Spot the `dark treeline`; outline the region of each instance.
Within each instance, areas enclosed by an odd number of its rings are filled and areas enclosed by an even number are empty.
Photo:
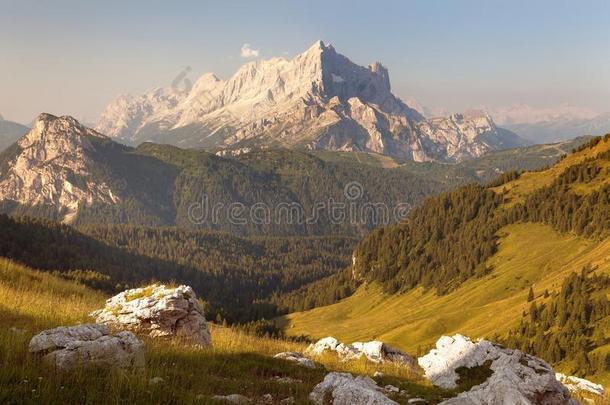
[[[606,330],[610,322],[610,301],[607,297],[610,290],[610,276],[592,274],[591,269],[585,267],[580,274],[573,273],[564,281],[560,291],[551,296],[546,292],[537,299],[531,301],[529,312],[523,313],[523,319],[518,327],[510,331],[504,343],[541,357],[555,364],[561,362],[568,373],[583,376],[610,370],[610,353],[602,351],[596,354],[595,349],[610,343],[610,330]],[[550,299],[544,299],[545,295]]]
[[[88,225],[78,229],[41,219],[15,218],[0,214],[0,256],[11,258],[35,268],[57,272],[61,275],[110,293],[154,281],[187,283],[209,304],[208,311],[210,318],[234,323],[274,317],[279,313],[276,305],[269,302],[271,296],[295,290],[306,284],[334,273],[347,266],[356,241],[350,238],[336,237],[244,238],[218,233],[170,228],[152,228],[123,225]]]

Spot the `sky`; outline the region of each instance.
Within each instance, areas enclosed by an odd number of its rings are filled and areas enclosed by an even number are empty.
[[[393,92],[401,98],[412,97],[431,108],[459,111],[478,106],[490,108],[522,103],[538,107],[550,107],[566,103],[599,111],[610,111],[610,1],[512,0],[332,1],[172,1],[0,0],[0,113],[7,119],[28,124],[41,112],[74,116],[89,123],[94,123],[105,106],[120,94],[140,94],[153,87],[170,85],[173,79],[188,66],[193,69],[189,74],[192,81],[205,72],[212,72],[227,80],[244,62],[277,56],[291,57],[305,50],[318,39],[332,44],[336,50],[362,66],[379,60],[389,69]]]

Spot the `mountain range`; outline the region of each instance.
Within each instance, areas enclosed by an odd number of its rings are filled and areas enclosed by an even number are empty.
[[[145,143],[136,148],[120,144],[94,130],[85,127],[73,118],[41,114],[35,122],[33,129],[0,154],[0,211],[8,213],[41,216],[70,223],[127,223],[143,225],[172,225],[228,231],[243,235],[256,234],[276,235],[333,234],[360,235],[380,224],[367,217],[352,221],[331,221],[329,209],[315,211],[321,216],[313,221],[305,221],[314,211],[316,204],[332,201],[358,203],[358,208],[377,203],[391,209],[400,205],[416,206],[428,196],[469,181],[486,182],[506,170],[532,168],[548,165],[582,141],[494,152],[477,159],[454,165],[435,163],[417,164],[408,159],[400,160],[377,154],[349,152],[300,151],[281,149],[257,150],[237,156],[222,157],[200,150],[181,149],[173,146]],[[249,221],[245,224],[236,224],[226,215],[233,203],[243,205],[246,218],[259,203],[268,208],[268,218],[262,221]],[[300,216],[297,221],[273,220],[274,207],[296,207]],[[360,192],[358,201],[348,200],[344,189],[350,184],[356,184]],[[213,206],[222,206],[222,216],[203,218]],[[192,209],[207,210],[198,221],[193,219]]]
[[[457,162],[482,155],[490,151],[522,146],[528,143],[511,132],[496,126],[488,114],[476,110],[443,118],[427,119],[406,104],[391,92],[389,73],[383,65],[377,62],[365,67],[357,65],[328,45],[319,40],[306,51],[290,60],[279,58],[251,62],[244,65],[227,82],[210,73],[204,75],[191,86],[179,77],[171,87],[153,89],[140,97],[121,96],[107,106],[96,126],[96,130],[109,136],[133,145],[146,141],[171,144],[183,147],[198,147],[231,154],[262,147],[276,147],[324,150],[372,152],[419,162],[426,161]]]
[[[563,117],[533,122],[509,123],[503,124],[506,128],[517,133],[522,137],[537,143],[555,142],[572,138],[576,136],[591,135],[610,132],[610,113],[606,113],[596,115],[592,117]]]

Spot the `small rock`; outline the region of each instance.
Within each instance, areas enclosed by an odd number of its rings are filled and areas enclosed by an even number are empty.
[[[165,380],[161,377],[154,377],[149,380],[149,385],[157,385],[165,382]]]
[[[296,379],[289,377],[285,377],[277,376],[273,378],[276,382],[284,384],[295,384],[302,383],[302,380]]]
[[[380,388],[370,377],[354,377],[348,373],[331,372],[327,374],[322,382],[315,386],[309,396],[310,400],[316,404],[321,405],[329,403],[330,400],[333,405],[366,405],[370,404],[381,405],[392,405],[397,404],[382,393]]]
[[[265,403],[272,403],[274,399],[272,395],[270,394],[264,394],[261,398],[262,402]]]
[[[29,344],[29,351],[42,356],[44,362],[60,370],[71,370],[78,367],[95,366],[101,366],[123,368],[141,368],[145,367],[144,344],[133,333],[125,331],[110,336],[108,326],[96,324],[85,324],[68,327],[60,327],[42,332],[32,338]]]
[[[238,394],[232,394],[224,396],[220,395],[216,395],[211,398],[218,401],[224,401],[229,403],[238,404],[248,404],[251,402],[250,399],[242,395]]]
[[[374,378],[380,378],[384,376],[385,374],[379,371],[375,371],[375,373],[373,375]]]
[[[285,398],[280,401],[280,404],[283,404],[290,405],[295,403],[295,400],[292,396],[290,397]]]
[[[386,385],[384,388],[385,391],[387,392],[391,392],[396,393],[400,391],[400,389],[399,388],[392,385]]]
[[[419,398],[412,398],[407,401],[410,404],[427,404],[427,401],[425,399]]]
[[[13,326],[13,327],[10,328],[9,331],[15,334],[17,334],[21,335],[26,333],[27,331],[25,329],[21,329]]]
[[[281,359],[288,361],[294,362],[301,366],[309,368],[316,368],[315,363],[310,359],[299,353],[295,352],[282,352],[275,355],[274,358]]]

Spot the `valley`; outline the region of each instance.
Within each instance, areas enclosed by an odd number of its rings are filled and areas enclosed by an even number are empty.
[[[21,0],[0,6],[0,404],[103,405],[610,405],[610,72],[607,68],[610,2],[466,2],[265,1],[86,2]]]

